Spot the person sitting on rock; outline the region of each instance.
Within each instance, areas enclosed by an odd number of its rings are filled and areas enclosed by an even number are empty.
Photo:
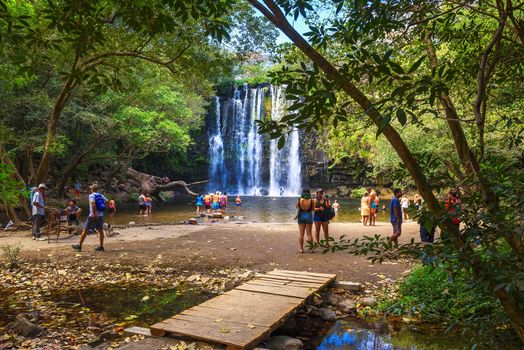
[[[69,226],[73,224],[78,225],[79,225],[80,212],[82,211],[77,205],[77,204],[76,200],[70,200],[68,205],[65,209],[65,211],[67,215],[67,223]]]

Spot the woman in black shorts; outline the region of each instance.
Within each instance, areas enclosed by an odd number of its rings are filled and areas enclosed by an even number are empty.
[[[313,208],[313,199],[311,199],[311,194],[309,189],[304,189],[301,196],[297,202],[296,207],[298,209],[298,213],[297,218],[298,218],[299,234],[298,236],[299,240],[299,253],[304,253],[304,233],[308,234],[307,235],[307,241],[312,244],[312,232],[313,216],[312,212]]]

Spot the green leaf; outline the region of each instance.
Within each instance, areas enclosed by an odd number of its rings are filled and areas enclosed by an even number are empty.
[[[407,122],[406,113],[403,109],[397,109],[396,114],[396,116],[401,125],[404,126],[406,123]]]
[[[408,71],[408,74],[410,74],[417,70],[425,59],[426,57],[427,56],[422,56],[412,65]]]
[[[378,138],[383,131],[391,121],[391,114],[386,114],[382,119],[379,127],[376,133],[376,137]]]
[[[285,144],[285,140],[286,141],[284,136],[281,136],[278,141],[278,144],[277,145],[279,150],[283,148]]]

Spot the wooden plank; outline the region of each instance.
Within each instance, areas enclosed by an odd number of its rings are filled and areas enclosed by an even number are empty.
[[[267,275],[269,277],[280,277],[298,281],[308,282],[325,283],[327,279],[325,278],[310,277],[306,276],[299,275],[295,276],[285,273],[272,273]]]
[[[253,284],[268,285],[287,286],[295,287],[312,288],[321,288],[322,286],[321,284],[317,284],[305,283],[293,281],[277,281],[265,279],[257,279],[244,283],[245,284]]]
[[[236,350],[249,348],[260,342],[282,323],[309,297],[335,279],[336,275],[320,274],[312,275],[305,272],[296,273],[284,270],[276,270],[260,276],[230,291],[184,311],[168,319],[149,327],[152,335],[163,335],[167,333],[226,345],[228,349]]]
[[[270,328],[266,327],[255,326],[255,328],[251,328],[246,324],[236,323],[229,321],[225,321],[217,323],[195,319],[191,321],[178,319],[175,321],[168,320],[155,324],[150,328],[161,330],[179,336],[185,336],[206,341],[212,341],[227,345],[233,345],[245,348],[251,345],[255,345],[259,340],[266,336],[271,332]]]
[[[136,326],[135,326],[124,329],[124,334],[127,335],[141,335],[147,337],[152,337],[150,329]]]
[[[304,274],[295,274],[287,272],[272,271],[268,273],[267,272],[267,276],[276,276],[285,277],[298,280],[313,281],[319,282],[322,283],[335,277],[337,276],[333,275],[329,277],[323,277],[311,276]]]
[[[301,284],[310,286],[315,287],[320,287],[324,285],[325,283],[309,281],[293,279],[292,278],[277,276],[272,276],[264,277],[266,276],[261,276],[256,279],[252,280],[255,281],[259,280],[264,281],[270,281],[279,282],[283,284],[289,284],[291,283],[299,285]]]
[[[287,273],[295,275],[305,275],[313,277],[318,277],[330,279],[336,277],[336,274],[316,273],[317,272],[303,271],[293,271],[289,270],[275,269],[275,270],[268,272],[270,273],[274,272],[283,273]]]
[[[265,286],[244,284],[236,288],[239,290],[249,291],[270,294],[281,296],[289,296],[301,298],[306,298],[312,294],[317,290],[313,288],[292,287],[288,286]]]

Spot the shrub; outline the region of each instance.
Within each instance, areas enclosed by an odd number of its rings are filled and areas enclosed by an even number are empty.
[[[377,305],[377,309],[386,314],[398,316],[408,316],[426,322],[438,323],[449,328],[457,326],[465,332],[474,333],[480,343],[495,342],[502,339],[506,342],[516,338],[511,329],[509,321],[497,299],[492,295],[485,292],[466,280],[463,275],[454,274],[453,279],[445,266],[435,267],[423,266],[414,269],[401,281],[397,285],[396,293],[387,290]]]
[[[14,269],[18,267],[20,262],[20,256],[21,248],[20,244],[13,245],[9,245],[9,244],[2,247],[2,254],[3,258],[7,261],[6,266],[9,269]]]
[[[352,190],[351,193],[351,197],[356,198],[360,198],[367,192],[366,188],[362,187],[361,188],[357,188]]]

